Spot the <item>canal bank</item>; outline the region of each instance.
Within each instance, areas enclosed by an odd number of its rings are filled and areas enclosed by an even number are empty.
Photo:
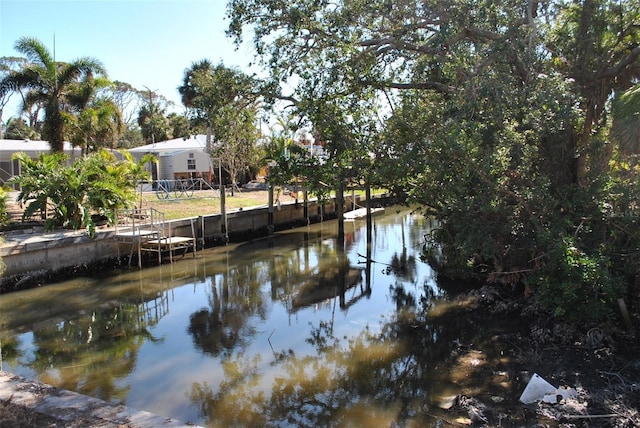
[[[40,225],[29,229],[6,232],[3,236],[4,242],[0,243],[0,257],[4,265],[4,273],[0,281],[0,293],[29,288],[75,275],[98,271],[102,268],[139,264],[139,256],[141,265],[158,263],[156,254],[140,253],[135,248],[140,242],[119,239],[117,227],[104,227],[97,230],[94,237],[90,237],[85,230],[74,231],[68,230],[44,231]],[[305,203],[292,201],[271,207],[261,206],[227,210],[226,215],[214,214],[163,221],[161,227],[166,238],[179,237],[193,239],[195,250],[221,245],[231,242],[239,242],[265,236],[275,231],[288,229],[337,218],[338,209],[335,200],[322,204],[315,200],[310,200]],[[355,194],[354,199],[345,198],[345,213],[366,203]],[[376,195],[371,200],[371,206],[382,206],[388,204],[391,199],[386,195]]]
[[[23,378],[0,370],[0,400],[2,412],[0,416],[0,426],[11,426],[15,428],[25,426],[63,426],[67,428],[95,427],[104,428],[170,428],[197,427],[196,425],[138,410],[105,401]]]

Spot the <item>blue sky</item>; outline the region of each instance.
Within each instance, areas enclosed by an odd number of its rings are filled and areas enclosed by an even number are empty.
[[[139,89],[148,88],[175,102],[179,112],[182,107],[177,89],[181,85],[184,72],[194,61],[206,58],[215,63],[222,62],[227,66],[238,67],[246,71],[253,57],[251,49],[245,46],[236,51],[231,40],[226,38],[224,32],[227,26],[225,18],[227,0],[69,0],[65,1],[49,0],[0,0],[0,56],[19,56],[13,47],[17,39],[23,36],[36,37],[53,51],[55,34],[55,53],[57,61],[68,61],[87,56],[100,60],[106,68],[110,79],[127,82]],[[17,107],[5,109],[3,121],[14,115]]]

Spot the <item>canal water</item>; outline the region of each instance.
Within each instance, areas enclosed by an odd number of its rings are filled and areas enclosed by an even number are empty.
[[[388,208],[384,216],[375,216],[368,246],[365,220],[346,222],[344,247],[336,242],[337,222],[330,221],[288,231],[259,240],[201,251],[170,264],[139,270],[117,270],[30,290],[0,295],[0,321],[1,369],[94,397],[204,426],[389,426],[393,421],[403,426],[440,426],[443,420],[453,420],[451,396],[479,391],[478,383],[494,383],[508,389],[512,387],[496,367],[491,372],[496,379],[475,379],[470,369],[490,358],[487,350],[473,354],[482,333],[469,318],[445,315],[452,304],[438,285],[433,270],[419,259],[420,249],[432,226],[430,220],[405,208]]]

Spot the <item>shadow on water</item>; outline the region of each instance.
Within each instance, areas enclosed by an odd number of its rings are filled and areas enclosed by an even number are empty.
[[[435,282],[432,270],[418,259],[422,240],[431,226],[429,220],[400,209],[374,219],[374,229],[367,235],[362,221],[345,225],[345,245],[337,244],[335,222],[328,222],[241,244],[199,252],[196,258],[147,269],[123,271],[0,296],[0,366],[5,370],[99,398],[207,426],[389,426],[392,421],[404,426],[442,426],[442,422],[467,423],[469,416],[453,407],[460,393],[501,406],[488,416],[495,423],[512,415],[521,382],[505,369],[518,354],[508,341],[516,321],[503,320],[499,326],[477,318],[462,301],[451,301]]]

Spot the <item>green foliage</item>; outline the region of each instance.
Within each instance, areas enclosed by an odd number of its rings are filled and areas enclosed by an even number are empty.
[[[286,118],[280,117],[278,121],[278,126],[271,129],[270,138],[262,147],[264,153],[260,164],[268,166],[268,180],[271,185],[278,187],[291,186],[295,189],[298,186],[303,186],[321,202],[327,201],[332,190],[331,184],[334,184],[336,177],[336,171],[328,166],[317,156],[312,155],[307,148],[302,145],[308,143],[305,138],[304,131],[292,117]]]
[[[613,118],[611,128],[611,139],[618,144],[620,152],[629,155],[636,155],[640,154],[640,118],[640,85],[636,85],[628,90],[617,94],[613,101],[612,108]],[[636,156],[634,162],[638,161]]]
[[[119,138],[117,146],[120,149],[126,149],[130,148],[137,147],[144,145],[144,141],[143,136],[139,127],[137,124],[128,124],[123,131]]]
[[[211,155],[220,161],[223,169],[229,174],[233,185],[237,183],[241,172],[248,172],[250,167],[256,164],[259,155],[256,143],[259,137],[257,126],[257,110],[253,104],[242,109],[232,105],[220,110],[215,121],[218,132],[218,143],[211,149]]]
[[[233,0],[229,7],[229,34],[240,40],[245,31],[252,30],[255,49],[269,71],[273,97],[291,102],[297,114],[307,119],[315,137],[324,143],[329,157],[324,167],[333,173],[331,185],[357,182],[364,179],[421,205],[442,224],[433,239],[444,273],[468,276],[510,285],[527,281],[557,313],[570,317],[608,318],[614,297],[638,296],[633,284],[638,274],[638,219],[636,113],[634,97],[631,91],[610,103],[614,92],[623,93],[640,79],[640,7],[637,1],[587,0],[580,2],[553,1],[548,3],[507,0],[502,2],[455,0],[455,7],[439,2],[381,0],[322,2],[303,0]],[[625,128],[608,140],[612,112]]]
[[[7,211],[7,201],[9,197],[9,192],[4,188],[0,186],[0,225],[5,225],[9,220],[9,215]],[[0,272],[1,274],[1,269]]]
[[[7,139],[20,140],[36,140],[40,138],[40,136],[37,131],[29,127],[25,120],[21,118],[10,118],[6,124],[6,128],[4,131],[3,138]]]
[[[59,169],[63,168],[67,156],[61,153],[41,154],[36,160],[32,159],[25,153],[15,153],[12,159],[20,161],[21,173],[13,182],[19,184],[20,190],[17,200],[21,205],[26,205],[25,209],[23,213],[23,218],[30,218],[37,213],[41,213],[46,217],[48,206],[48,192],[50,185],[50,180]]]
[[[118,138],[123,129],[122,116],[120,111],[116,104],[109,99],[105,98],[95,98],[76,116],[71,116],[69,120],[72,130],[70,139],[73,145],[82,147],[83,154],[98,150],[101,148],[109,148],[114,149]]]
[[[147,156],[137,164],[129,153],[123,153],[124,159],[119,162],[113,154],[105,150],[101,150],[90,155],[76,159],[73,163],[68,164],[66,155],[58,153],[42,154],[36,159],[31,159],[24,153],[18,153],[13,157],[21,163],[21,174],[13,180],[20,185],[21,190],[18,197],[20,203],[26,205],[23,217],[29,217],[37,213],[45,213],[45,227],[50,230],[56,227],[60,227],[77,230],[87,228],[91,236],[95,233],[95,225],[92,214],[106,215],[112,225],[115,221],[115,213],[117,209],[129,207],[136,201],[136,182],[147,175],[143,165],[153,158]]]
[[[612,278],[610,269],[611,261],[600,251],[593,255],[589,255],[575,246],[574,239],[565,236],[562,240],[557,241],[557,246],[548,257],[549,264],[529,278],[526,282],[537,289],[540,301],[548,307],[553,309],[554,315],[569,318],[575,321],[583,321],[600,322],[614,319],[617,298],[621,296],[624,288],[619,280]]]
[[[192,132],[192,130],[188,118],[184,115],[179,115],[175,113],[170,113],[167,117],[169,123],[170,129],[171,138],[176,138],[188,136],[191,133],[199,134],[207,131],[205,129],[204,132]]]
[[[237,69],[226,67],[221,63],[214,67],[207,59],[192,64],[191,68],[186,70],[183,79],[183,84],[177,89],[181,95],[183,104],[188,108],[189,115],[194,124],[204,123],[210,126],[215,139],[223,142],[226,127],[231,124],[229,118],[220,117],[225,114],[230,115],[229,109],[240,111],[253,105],[258,97],[255,80]]]
[[[254,78],[243,73],[237,69],[226,67],[221,63],[214,67],[207,59],[192,64],[191,68],[186,70],[183,79],[183,84],[178,89],[194,127],[206,125],[211,137],[216,141],[215,148],[209,138],[207,142],[207,148],[221,163],[222,167],[230,176],[234,185],[237,181],[239,173],[248,170],[256,161],[258,156],[255,144],[259,136],[257,125],[258,100],[257,83]]]
[[[168,105],[168,101],[163,97],[148,89],[144,94],[144,100],[145,104],[139,109],[137,121],[144,139],[147,144],[160,141],[164,141],[168,139],[171,131],[169,121],[165,115],[166,109]]]
[[[281,187],[293,184],[295,185],[302,184],[321,201],[328,200],[329,189],[323,180],[330,180],[329,176],[317,157],[311,156],[308,150],[288,137],[285,132],[273,134],[268,143],[263,146],[265,153],[261,163],[268,165],[268,182],[273,186]]]

